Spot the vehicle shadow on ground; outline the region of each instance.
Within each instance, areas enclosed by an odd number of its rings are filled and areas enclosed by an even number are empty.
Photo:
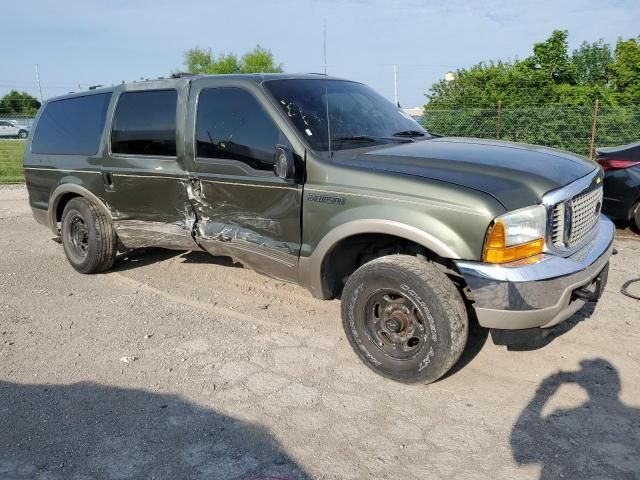
[[[514,458],[519,465],[539,464],[542,468],[540,479],[577,478],[636,478],[640,469],[640,409],[627,406],[620,401],[619,396],[621,386],[618,372],[608,361],[600,358],[581,362],[579,371],[559,372],[548,377],[539,386],[534,397],[514,424],[510,440]],[[585,390],[590,398],[582,405],[575,408],[559,408],[545,416],[542,411],[561,386],[567,384],[577,385]]]
[[[265,428],[230,417],[188,402],[177,396],[151,393],[145,391],[103,386],[91,383],[64,385],[30,384],[25,385],[0,382],[0,478],[22,479],[45,478],[52,480],[75,478],[118,478],[269,479],[278,480],[305,479],[309,476],[284,452],[282,447]]]
[[[539,349],[548,345],[554,340],[570,331],[581,322],[590,318],[594,314],[597,303],[593,302],[587,302],[581,309],[568,319],[562,322],[553,328],[543,329],[539,329],[538,336],[532,336],[530,340],[525,344],[521,345],[511,345],[506,348],[511,351],[530,351]]]
[[[119,254],[111,271],[121,272],[155,264],[169,260],[173,258],[180,258],[181,263],[208,264],[230,267],[242,268],[242,264],[234,263],[229,257],[217,256],[213,256],[205,252],[197,251],[178,251],[152,247],[146,248],[135,249]]]

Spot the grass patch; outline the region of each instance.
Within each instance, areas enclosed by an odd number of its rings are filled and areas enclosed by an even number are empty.
[[[0,140],[0,184],[6,183],[24,182],[23,169],[23,159],[26,140],[16,140],[8,139],[6,140]]]

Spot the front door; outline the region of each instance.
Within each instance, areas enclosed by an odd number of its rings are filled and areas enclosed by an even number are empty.
[[[195,114],[195,124],[193,133],[195,166],[200,188],[194,201],[197,218],[196,240],[203,248],[213,254],[229,256],[257,271],[285,280],[296,280],[301,238],[301,224],[302,174],[295,180],[284,180],[275,176],[273,167],[276,145],[284,145],[293,150],[290,142],[274,119],[272,107],[257,89],[212,81],[195,81],[191,91],[189,119]],[[299,165],[298,171],[302,173],[302,157],[294,152]]]

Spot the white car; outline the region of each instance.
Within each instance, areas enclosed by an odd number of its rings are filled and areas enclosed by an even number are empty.
[[[0,137],[18,138],[23,139],[27,138],[29,133],[29,126],[19,125],[15,122],[10,120],[0,120]]]

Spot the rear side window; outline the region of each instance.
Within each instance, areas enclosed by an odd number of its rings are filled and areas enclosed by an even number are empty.
[[[176,124],[177,90],[149,90],[148,91],[128,92],[124,93],[119,97],[113,123],[111,137],[111,147],[112,153],[133,155],[176,156]]]
[[[31,147],[32,152],[38,154],[88,155],[95,155],[98,151],[105,121],[111,93],[103,93],[54,101],[47,104],[37,124]]]

